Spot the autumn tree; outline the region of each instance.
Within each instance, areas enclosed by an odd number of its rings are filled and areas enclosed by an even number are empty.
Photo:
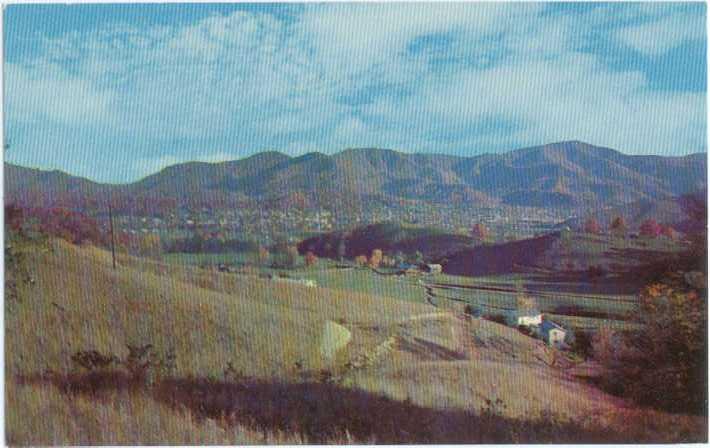
[[[610,226],[611,233],[617,236],[624,236],[627,231],[627,225],[625,219],[621,216],[616,216],[613,220]]]
[[[640,235],[649,238],[654,238],[658,237],[661,231],[660,225],[653,219],[647,219],[640,225],[639,229]]]
[[[675,239],[677,235],[675,231],[671,226],[667,225],[661,225],[660,228],[660,235],[670,239]]]
[[[359,266],[364,266],[367,264],[368,260],[366,256],[364,255],[359,255],[355,257],[355,263]]]
[[[594,358],[604,367],[603,384],[606,388],[630,398],[643,405],[648,405],[674,412],[702,413],[707,399],[707,368],[704,360],[707,353],[707,278],[703,272],[670,273],[645,287],[640,294],[636,310],[632,316],[638,326],[638,331],[622,333],[607,330],[598,333],[593,342]],[[697,276],[702,276],[702,281],[696,281]]]
[[[485,225],[481,223],[477,223],[472,227],[471,232],[471,237],[475,240],[479,242],[484,242],[488,240],[490,235],[489,231]]]
[[[316,264],[317,260],[317,256],[311,251],[309,251],[305,254],[304,261],[306,266],[310,267]]]
[[[36,209],[32,211],[32,217],[37,219],[39,223],[39,230],[48,235],[62,238],[75,244],[81,244],[85,242],[90,242],[97,244],[105,245],[106,238],[102,233],[98,224],[95,220],[81,213],[70,210],[66,208],[57,207],[48,209]]]
[[[598,221],[594,218],[590,218],[585,221],[584,227],[584,231],[587,233],[592,234],[599,234],[601,231],[601,227]]]
[[[269,252],[265,247],[261,246],[260,246],[258,250],[258,260],[260,264],[265,265],[268,263],[270,257],[270,253]]]
[[[25,220],[24,213],[22,208],[14,204],[5,205],[5,222],[12,230],[17,231],[21,231]]]
[[[370,267],[375,268],[379,267],[381,263],[383,258],[383,254],[381,250],[379,249],[374,249],[372,252],[368,263]]]
[[[157,234],[150,233],[141,236],[138,242],[140,255],[148,257],[152,257],[156,258],[161,256],[162,250],[162,246],[160,238]]]

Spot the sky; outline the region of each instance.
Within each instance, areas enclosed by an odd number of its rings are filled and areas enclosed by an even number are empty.
[[[9,145],[4,160],[26,166],[61,170],[102,182],[131,182],[173,164],[194,160],[214,162],[237,159],[268,149],[294,155],[315,151],[333,153],[352,147],[382,147],[408,152],[446,153],[469,156],[567,140],[579,140],[633,154],[682,155],[706,150],[706,7],[704,3],[382,3],[290,4],[226,4],[10,5],[4,9],[4,130]]]

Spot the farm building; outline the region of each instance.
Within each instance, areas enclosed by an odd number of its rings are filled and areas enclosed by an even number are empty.
[[[542,338],[551,346],[558,348],[563,347],[566,335],[566,330],[562,327],[554,322],[549,320],[543,320],[539,327]]]
[[[519,310],[514,313],[514,324],[520,326],[538,326],[542,324],[543,320],[543,316],[541,312],[535,309],[530,309],[528,310]]]
[[[429,273],[432,274],[437,274],[442,273],[442,268],[441,264],[425,264],[423,268],[424,271]]]
[[[530,327],[538,327],[543,322],[543,315],[538,309],[517,309],[506,313],[506,319],[507,325],[515,327],[521,326]]]

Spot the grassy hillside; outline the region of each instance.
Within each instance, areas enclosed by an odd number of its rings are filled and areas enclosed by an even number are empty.
[[[473,246],[475,240],[465,235],[448,233],[440,229],[429,227],[406,226],[394,223],[379,223],[358,228],[346,234],[337,232],[325,234],[307,239],[301,242],[298,247],[300,252],[312,251],[319,256],[333,258],[338,258],[338,249],[341,244],[346,258],[353,258],[359,255],[369,256],[374,249],[380,249],[389,254],[400,252],[405,255],[411,256],[418,252],[428,259],[435,258]]]
[[[455,275],[479,276],[502,275],[514,273],[547,272],[549,278],[555,278],[559,281],[567,280],[590,281],[589,270],[598,270],[594,274],[604,278],[608,274],[626,274],[636,271],[641,266],[660,257],[671,257],[688,247],[683,243],[660,237],[655,239],[614,237],[610,235],[599,235],[576,232],[562,231],[534,238],[501,244],[481,246],[464,250],[449,256],[444,264],[444,272]]]
[[[12,444],[127,443],[237,443],[482,441],[671,441],[703,439],[703,419],[627,408],[627,404],[571,378],[542,344],[502,325],[465,318],[421,304],[347,290],[314,288],[246,276],[238,276],[124,256],[113,271],[109,252],[53,241],[46,246],[12,243],[15,254],[6,280],[15,281],[15,291],[6,302],[6,339],[7,435]],[[128,347],[149,345],[161,368],[153,382],[136,384],[126,372],[131,358]],[[352,334],[350,342],[331,359],[322,355],[325,322],[336,322]],[[122,368],[82,369],[77,354],[93,352],[123,360]]]

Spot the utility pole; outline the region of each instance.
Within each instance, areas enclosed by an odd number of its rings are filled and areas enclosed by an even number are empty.
[[[108,207],[109,213],[109,224],[111,236],[111,247],[112,257],[113,269],[116,270],[115,244],[114,231],[113,222],[111,202],[109,201]]]

